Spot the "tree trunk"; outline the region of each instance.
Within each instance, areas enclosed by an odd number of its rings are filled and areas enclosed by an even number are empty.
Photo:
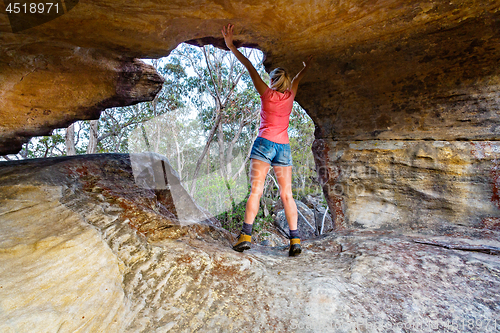
[[[19,155],[21,155],[22,159],[27,159],[28,155],[28,150],[29,144],[31,140],[30,138],[29,140],[25,145],[24,143],[23,148],[20,152]]]
[[[175,143],[176,154],[177,158],[177,170],[179,177],[179,178],[182,182],[182,173],[183,169],[181,152],[178,140],[177,139],[177,135],[174,133],[172,133]]]
[[[97,153],[98,132],[98,120],[91,120],[90,123],[89,138],[89,142],[86,153],[89,154],[93,154]]]
[[[76,155],[75,140],[74,122],[66,130],[65,142],[66,144],[66,153],[68,156],[72,155]]]
[[[208,187],[209,185],[209,176],[208,176],[210,173],[210,148],[207,152],[207,165],[205,181],[205,186]]]
[[[218,133],[217,140],[218,138],[219,158],[220,174],[223,179],[227,180],[226,160],[225,156],[224,147],[224,140],[223,136],[224,136],[222,125],[222,122],[220,122],[218,128]]]
[[[213,138],[218,127],[219,123],[221,121],[221,117],[222,111],[219,107],[217,111],[218,111],[217,116],[215,120],[215,123],[210,132],[206,143],[203,151],[197,161],[195,170],[192,177],[193,181],[191,186],[190,195],[193,196],[196,188],[196,178],[199,172],[200,167],[203,160],[206,154],[210,147],[211,142]]]
[[[218,132],[219,158],[221,175],[225,183],[231,203],[232,210],[236,209],[235,208],[235,201],[232,192],[231,186],[229,182],[227,166],[226,164],[227,160],[225,156],[224,145],[224,139],[223,126],[222,122],[219,123]],[[231,214],[232,213],[228,212],[228,221],[231,225],[232,221]]]

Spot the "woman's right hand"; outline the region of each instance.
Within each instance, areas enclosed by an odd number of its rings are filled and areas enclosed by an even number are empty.
[[[304,67],[308,67],[313,59],[313,55],[310,55],[307,59],[306,61],[303,61],[303,65]]]
[[[234,25],[228,23],[227,30],[225,26],[223,26],[222,31],[223,36],[227,47],[231,49],[234,45],[233,42],[233,31]]]

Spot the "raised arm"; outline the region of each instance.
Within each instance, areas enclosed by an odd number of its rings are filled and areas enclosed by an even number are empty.
[[[233,41],[233,31],[234,25],[228,24],[227,29],[224,25],[222,32],[225,42],[227,46],[233,53],[240,62],[245,66],[249,73],[253,83],[256,89],[260,95],[263,95],[268,87],[266,83],[262,79],[250,61],[234,46]]]
[[[307,59],[307,60],[303,62],[303,67],[292,80],[291,86],[293,86],[291,88],[294,94],[295,95],[296,95],[298,88],[299,83],[305,74],[307,70],[310,66],[311,60],[312,62],[313,57],[311,54]]]

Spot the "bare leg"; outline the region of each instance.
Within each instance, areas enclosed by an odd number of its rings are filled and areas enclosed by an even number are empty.
[[[271,165],[261,160],[255,159],[251,159],[250,170],[251,192],[249,198],[247,202],[246,207],[244,222],[248,224],[253,224],[255,218],[258,212],[260,199],[262,195],[264,186],[265,179]]]
[[[297,207],[293,198],[291,181],[292,179],[292,167],[290,166],[285,167],[281,166],[273,166],[274,170],[279,186],[280,192],[280,196],[282,200],[284,206],[285,214],[290,230],[294,230],[297,229],[297,222],[298,216]]]

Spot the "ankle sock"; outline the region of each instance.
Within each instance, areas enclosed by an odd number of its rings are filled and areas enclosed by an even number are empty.
[[[253,224],[248,224],[244,222],[243,224],[242,231],[244,233],[247,235],[251,235],[252,231]]]
[[[292,230],[290,228],[290,239],[295,238],[301,238],[299,237],[299,233],[298,229]]]

